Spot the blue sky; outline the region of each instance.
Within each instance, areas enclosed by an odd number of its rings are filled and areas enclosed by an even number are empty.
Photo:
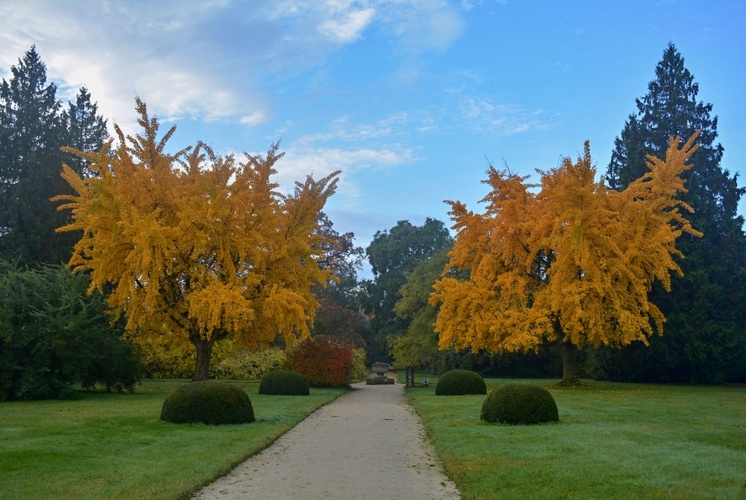
[[[77,1],[3,0],[0,4],[0,77],[8,79],[10,67],[34,44],[62,98],[72,99],[80,86],[87,86],[109,124],[116,122],[128,133],[136,133],[134,99],[138,95],[164,124],[178,125],[171,143],[174,149],[202,140],[221,152],[263,152],[278,139],[286,155],[278,164],[277,181],[288,188],[311,172],[316,178],[341,169],[340,187],[326,207],[339,232],[354,231],[358,245],[367,246],[376,231],[388,229],[405,218],[418,226],[429,216],[448,222],[446,199],[462,200],[474,210],[486,192],[482,180],[489,161],[523,175],[555,167],[562,156],[577,156],[588,139],[599,173],[606,170],[615,138],[635,108],[635,99],[643,96],[668,43],[673,41],[700,86],[699,99],[713,104],[724,153],[722,167],[741,174],[740,186],[746,184],[746,34],[746,1],[679,1],[359,0],[195,1],[183,0]]]

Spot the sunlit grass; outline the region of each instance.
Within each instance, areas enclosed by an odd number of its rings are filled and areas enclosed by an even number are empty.
[[[696,499],[746,499],[746,389],[729,387],[639,385],[590,382],[579,388],[560,388],[555,381],[538,381],[552,393],[559,407],[560,422],[533,426],[514,426],[481,423],[479,416],[484,396],[435,396],[433,386],[409,388],[407,392],[421,417],[446,470],[466,499],[584,498],[624,499],[645,498]],[[506,381],[488,380],[488,389]]]
[[[67,401],[15,402],[0,403],[0,498],[97,498],[182,498],[227,472],[237,464],[270,444],[280,435],[302,420],[316,408],[338,397],[343,390],[312,388],[310,396],[266,396],[257,394],[258,382],[236,382],[249,392],[257,421],[251,424],[214,426],[199,424],[173,424],[161,422],[159,418],[163,400],[170,390],[184,381],[148,381],[133,394],[79,393],[78,399]]]

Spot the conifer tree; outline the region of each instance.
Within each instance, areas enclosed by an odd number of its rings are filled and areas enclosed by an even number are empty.
[[[66,222],[66,214],[59,213],[49,198],[64,193],[71,193],[69,186],[61,177],[63,161],[68,161],[76,171],[83,172],[84,162],[60,151],[63,146],[71,146],[84,151],[98,150],[107,138],[105,122],[97,115],[97,109],[86,89],[81,89],[75,104],[70,104],[68,110],[63,112],[54,83],[47,83],[46,67],[33,46],[11,70],[12,78],[0,82],[0,257],[18,262],[21,267],[35,267],[42,263],[58,264],[68,260],[72,252],[72,248],[79,235],[55,233],[55,229]]]
[[[17,260],[21,266],[34,266],[40,262],[59,263],[71,254],[69,247],[66,254],[61,251],[60,237],[53,232],[62,220],[49,198],[59,193],[64,184],[60,177],[62,156],[59,148],[63,145],[64,129],[59,114],[60,105],[56,97],[56,85],[47,82],[46,69],[33,46],[12,70],[11,80],[0,83],[0,128],[2,132],[0,148],[0,217],[0,255],[8,259]]]
[[[86,88],[82,87],[77,95],[75,103],[70,102],[67,109],[63,114],[63,120],[68,135],[65,145],[80,151],[87,152],[98,151],[109,138],[106,122],[98,113],[98,107],[96,103],[91,101],[91,95]],[[69,165],[75,165],[74,170],[88,176],[92,174],[82,159],[70,154],[64,161]]]
[[[620,191],[646,171],[645,154],[659,156],[665,152],[670,136],[688,137],[700,129],[699,148],[691,159],[693,168],[683,174],[687,190],[678,196],[695,210],[690,219],[693,227],[705,234],[701,239],[683,235],[679,245],[686,258],[679,261],[685,276],[674,278],[670,295],[656,286],[650,299],[659,306],[668,319],[667,334],[661,338],[654,338],[650,348],[634,345],[620,353],[604,353],[607,375],[618,379],[712,382],[746,377],[746,238],[743,231],[743,219],[737,212],[739,200],[745,191],[738,184],[738,178],[719,166],[725,149],[717,142],[717,117],[711,117],[713,106],[698,100],[699,85],[684,64],[684,59],[673,44],[669,44],[655,70],[655,79],[648,84],[648,94],[636,100],[637,112],[629,117],[615,145],[606,174],[607,185]]]

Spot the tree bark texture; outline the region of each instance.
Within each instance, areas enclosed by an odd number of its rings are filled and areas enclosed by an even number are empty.
[[[212,349],[215,342],[226,337],[228,333],[222,332],[215,332],[207,339],[202,338],[197,331],[190,336],[190,341],[194,344],[197,351],[197,355],[195,373],[192,380],[195,381],[204,381],[208,380]]]
[[[560,343],[560,349],[563,368],[563,374],[562,385],[575,385],[579,383],[578,348],[574,345],[564,341]]]
[[[563,372],[562,385],[575,385],[579,383],[578,348],[573,344],[565,340],[565,336],[559,318],[554,318],[552,321],[556,339],[560,351],[563,368]]]

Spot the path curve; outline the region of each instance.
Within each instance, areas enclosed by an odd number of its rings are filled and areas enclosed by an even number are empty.
[[[239,465],[229,473],[196,493],[193,499],[219,499],[232,500],[241,498],[284,499],[371,499],[398,498],[438,500],[460,498],[455,486],[444,474],[420,421],[403,392],[403,385],[367,385],[353,384],[353,390],[315,412],[281,437],[271,446]]]

